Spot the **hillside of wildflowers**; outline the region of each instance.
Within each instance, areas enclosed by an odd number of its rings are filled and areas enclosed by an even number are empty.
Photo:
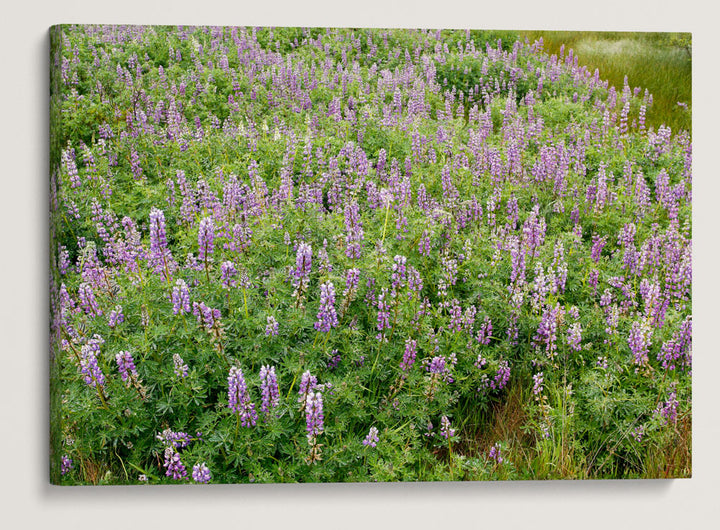
[[[51,29],[50,136],[50,480],[58,484],[168,484],[690,477],[691,473],[692,278],[691,133],[645,125],[653,95],[641,87],[614,87],[579,63],[572,49],[550,56],[541,42],[520,41],[510,32],[363,29],[124,26],[56,26]]]

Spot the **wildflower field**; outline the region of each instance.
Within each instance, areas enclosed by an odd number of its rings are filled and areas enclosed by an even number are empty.
[[[521,40],[516,33],[495,31],[127,26],[56,26],[51,29],[50,132],[50,480],[58,484],[134,484],[490,480],[689,477],[691,473],[692,277],[691,132],[644,123],[654,98],[642,87],[609,85],[600,72],[581,66],[573,49],[547,54],[541,41]]]

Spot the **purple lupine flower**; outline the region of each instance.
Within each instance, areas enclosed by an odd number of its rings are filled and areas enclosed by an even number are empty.
[[[316,437],[324,432],[323,396],[321,392],[310,391],[307,395],[307,399],[305,407],[307,437],[310,444],[315,446]]]
[[[298,246],[296,254],[296,265],[293,271],[293,275],[294,279],[293,284],[296,288],[302,283],[306,281],[312,269],[312,247],[308,244],[302,241]]]
[[[173,288],[171,299],[173,304],[173,313],[182,315],[190,312],[190,298],[188,286],[184,280],[177,279]]]
[[[670,383],[670,391],[668,395],[668,399],[663,403],[659,404],[655,410],[655,414],[659,415],[664,418],[664,422],[667,426],[668,423],[676,423],[677,419],[677,412],[679,404],[677,397],[676,386],[676,382]]]
[[[407,269],[406,265],[407,261],[407,257],[400,255],[396,255],[393,260],[391,279],[391,288],[394,296],[399,289],[405,284],[407,276]]]
[[[359,269],[355,268],[351,268],[346,271],[345,285],[346,285],[345,289],[343,292],[343,297],[348,297],[352,293],[356,291],[358,286],[360,273]]]
[[[337,368],[341,360],[341,355],[339,354],[337,349],[333,349],[331,353],[330,360],[329,358],[326,365],[328,369],[333,370]]]
[[[412,367],[415,362],[416,358],[417,348],[417,342],[412,339],[407,339],[405,343],[405,351],[401,362],[400,367],[403,372],[403,377],[405,377]]]
[[[456,431],[453,427],[452,429],[450,421],[444,414],[441,418],[441,423],[440,436],[445,437],[443,438],[449,439],[455,436]]]
[[[279,404],[279,389],[274,367],[262,365],[260,370],[261,388],[261,411],[265,414],[269,414],[272,409],[276,408]]]
[[[192,475],[194,481],[198,483],[205,484],[209,483],[211,479],[211,474],[209,469],[205,462],[201,462],[203,463],[198,463],[193,466]]]
[[[537,397],[543,392],[544,388],[544,373],[541,371],[534,375],[533,376],[533,381],[534,383],[532,391],[533,395]]]
[[[78,289],[78,296],[80,300],[80,304],[87,315],[91,317],[95,316],[99,316],[103,314],[95,297],[93,289],[91,285],[87,283],[81,283]]]
[[[104,387],[105,381],[105,377],[98,363],[97,356],[97,352],[99,352],[100,343],[91,341],[87,341],[89,342],[81,347],[81,354],[80,367],[81,373],[84,377],[84,380],[87,385],[94,388],[100,387]]]
[[[653,331],[647,320],[643,319],[643,320],[633,322],[628,339],[628,344],[634,357],[634,363],[640,365],[646,364],[648,360],[648,351],[651,344],[650,339],[652,335]]]
[[[115,358],[122,381],[127,382],[130,376],[137,378],[138,376],[132,355],[129,351],[121,351],[116,354]]]
[[[180,454],[171,447],[166,447],[164,453],[165,460],[164,463],[164,467],[166,467],[166,476],[170,477],[174,480],[187,480],[187,472],[185,467],[180,458]]]
[[[456,284],[458,267],[457,260],[444,256],[441,259],[441,264],[442,274],[438,281],[438,296],[443,298],[447,296],[447,288]]]
[[[298,392],[299,396],[298,403],[301,403],[304,407],[307,400],[307,396],[317,387],[317,378],[311,374],[308,370],[302,374]]]
[[[368,434],[363,441],[363,445],[368,446],[375,448],[379,440],[378,431],[377,427],[372,426],[370,429]]]
[[[69,252],[64,245],[59,245],[58,254],[58,265],[59,271],[61,275],[65,275],[71,265],[69,256]]]
[[[198,235],[199,259],[206,261],[211,260],[214,250],[215,229],[213,221],[211,217],[205,217],[200,222]]]
[[[201,324],[205,327],[206,331],[211,331],[216,324],[220,322],[221,314],[218,309],[214,309],[207,306],[202,302],[193,302],[193,313],[196,317],[198,324]]]
[[[174,369],[175,375],[181,379],[187,377],[188,373],[188,367],[187,365],[179,354],[175,353],[173,356]]]
[[[591,258],[597,263],[600,258],[602,250],[607,242],[607,237],[600,237],[595,233],[592,238]]]
[[[545,218],[540,215],[539,210],[539,205],[535,204],[530,214],[523,224],[522,233],[523,233],[522,242],[523,247],[529,251],[531,256],[536,257],[539,248],[544,243],[546,230],[546,223]]]
[[[335,308],[335,292],[333,282],[326,282],[321,285],[320,307],[317,316],[317,320],[314,325],[315,329],[322,332],[329,332],[331,328],[338,326],[338,320]]]
[[[557,348],[556,342],[558,325],[558,320],[563,311],[558,302],[555,307],[547,306],[543,313],[541,321],[534,338],[534,342],[536,346],[544,345],[548,358],[553,359],[555,355]]]
[[[475,337],[477,341],[481,344],[488,345],[491,339],[493,329],[492,324],[490,317],[486,316]]]
[[[665,342],[657,356],[658,361],[662,362],[662,367],[668,370],[675,370],[677,362],[680,366],[690,367],[692,363],[692,319],[689,315],[681,324],[679,329],[675,332],[671,338]]]
[[[380,332],[377,337],[379,341],[384,338],[383,330],[391,328],[389,319],[390,317],[389,306],[386,300],[388,293],[387,289],[383,287],[381,293],[378,297],[378,304],[377,327],[378,331]]]
[[[150,213],[150,252],[149,261],[155,273],[165,272],[166,276],[175,269],[176,266],[167,243],[166,227],[164,215],[163,211],[153,207]]]
[[[575,322],[568,328],[567,335],[567,343],[572,350],[579,351],[582,349],[580,343],[582,339],[582,328],[580,323]]]
[[[362,242],[364,239],[364,233],[362,223],[360,219],[359,208],[357,201],[353,200],[344,208],[345,221],[345,225],[347,233],[346,240],[346,248],[345,252],[347,257],[351,258],[358,258],[361,256]]]
[[[431,244],[430,233],[426,230],[424,230],[419,242],[418,249],[419,253],[424,256],[429,256],[431,252]]]
[[[73,460],[66,455],[63,455],[61,459],[61,475],[65,475],[73,469]]]
[[[488,454],[488,458],[494,460],[499,464],[503,462],[503,458],[501,455],[501,447],[499,443],[495,443],[491,448]]]
[[[113,328],[124,321],[124,316],[122,306],[118,305],[112,310],[111,310],[108,316],[108,327]]]
[[[270,315],[271,316],[267,316],[267,322],[265,330],[265,336],[277,336],[279,331],[279,324],[277,320],[276,320],[274,316]]]
[[[408,293],[408,297],[411,301],[416,293],[419,300],[420,294],[423,288],[423,281],[421,276],[418,270],[411,266],[408,269],[407,277]]]
[[[174,449],[182,448],[188,446],[191,441],[191,437],[188,433],[180,431],[174,432],[169,428],[167,428],[156,435],[156,439],[162,442],[166,447],[170,447]]]
[[[491,389],[497,391],[501,390],[506,387],[509,381],[511,373],[511,369],[508,361],[504,360],[500,360],[498,364],[498,368],[496,373],[494,377],[490,380],[486,382],[486,387]]]
[[[255,405],[250,400],[245,380],[241,369],[234,366],[230,370],[228,378],[228,406],[234,413],[239,414],[241,425],[245,427],[255,426],[257,419],[257,414],[255,411]]]
[[[221,281],[224,289],[229,289],[236,286],[236,282],[233,278],[237,275],[237,271],[235,267],[233,262],[228,260],[229,261],[224,261],[221,265]]]

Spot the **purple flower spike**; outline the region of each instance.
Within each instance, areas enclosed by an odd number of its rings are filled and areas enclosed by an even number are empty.
[[[261,393],[262,397],[261,410],[263,413],[268,414],[279,405],[279,391],[277,379],[274,367],[266,366],[263,365],[260,370],[261,386]]]
[[[134,364],[133,358],[130,352],[126,351],[120,351],[115,357],[119,372],[120,372],[121,378],[124,382],[128,381],[129,377],[133,376],[137,378],[136,368]]]
[[[255,410],[255,405],[251,402],[242,370],[234,366],[230,370],[228,378],[228,407],[235,413],[240,415],[240,422],[243,427],[248,427],[255,426],[257,419],[257,414]]]
[[[316,437],[324,432],[323,396],[321,392],[316,392],[310,391],[307,396],[306,409],[306,427],[308,440],[311,445],[315,444]]]
[[[192,475],[194,481],[198,483],[205,484],[209,483],[211,479],[211,475],[210,471],[205,462],[196,464],[197,465],[193,466]]]
[[[180,456],[172,447],[166,447],[164,455],[165,457],[164,465],[166,468],[166,476],[170,477],[174,480],[187,480],[187,471],[184,465],[181,461]]]
[[[207,217],[201,220],[198,235],[199,257],[202,260],[210,260],[212,257],[214,249],[214,240],[215,236],[214,225],[212,218]]]
[[[320,307],[317,316],[317,321],[314,326],[316,330],[327,333],[334,327],[337,327],[338,323],[337,315],[335,309],[335,292],[333,282],[326,282],[321,285]]]
[[[73,470],[73,460],[66,455],[63,455],[61,461],[61,474],[64,475],[68,473],[72,468]]]
[[[184,280],[178,279],[173,289],[171,298],[173,305],[173,314],[186,314],[190,312],[190,296],[188,287]]]
[[[363,445],[368,446],[375,448],[379,439],[378,434],[378,430],[375,426],[371,427],[367,436],[363,441]]]

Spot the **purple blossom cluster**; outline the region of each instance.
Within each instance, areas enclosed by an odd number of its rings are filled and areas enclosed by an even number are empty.
[[[279,391],[277,377],[275,371],[275,367],[263,365],[260,370],[261,390],[261,402],[260,411],[267,415],[274,409],[278,407],[279,403]]]
[[[318,436],[324,432],[323,396],[321,392],[308,391],[305,407],[307,439],[310,445],[315,445],[317,436]]]
[[[321,285],[320,305],[317,315],[317,320],[314,325],[315,329],[321,332],[327,333],[333,328],[338,326],[338,320],[335,308],[335,292],[333,282],[326,282]]]
[[[181,279],[177,279],[172,291],[171,299],[173,306],[173,313],[182,315],[190,312],[190,296],[188,287],[185,281]]]
[[[367,435],[363,441],[363,445],[375,448],[379,441],[378,430],[376,427],[372,426],[369,431]]]
[[[115,355],[116,362],[121,378],[124,382],[128,382],[131,377],[137,379],[138,376],[132,355],[129,351],[120,351]]]
[[[228,377],[228,406],[234,413],[238,415],[240,423],[243,427],[248,427],[255,426],[258,418],[255,409],[255,405],[251,402],[244,376],[241,369],[234,366],[230,370]]]

